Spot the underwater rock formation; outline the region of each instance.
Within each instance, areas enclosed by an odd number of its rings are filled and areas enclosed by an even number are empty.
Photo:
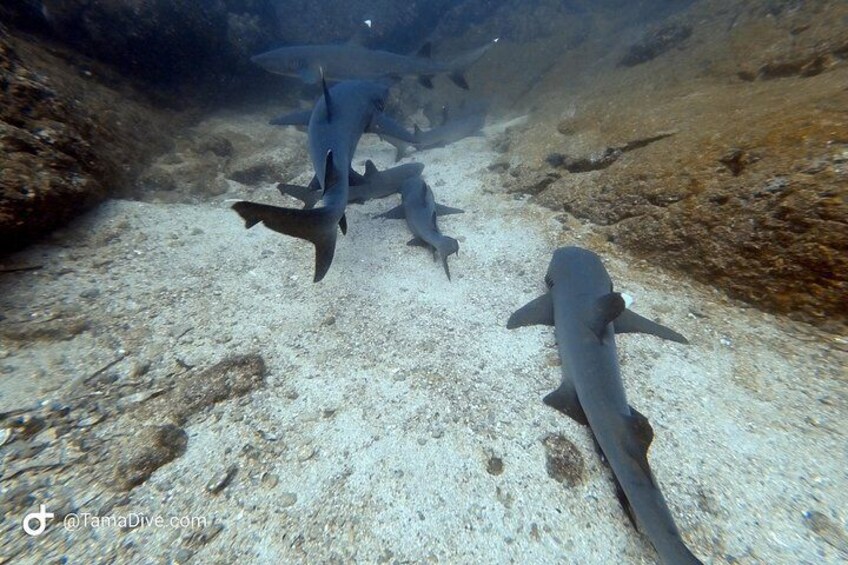
[[[0,27],[0,123],[0,251],[4,252],[21,248],[105,198],[122,180],[133,174],[144,161],[144,155],[162,147],[164,141],[157,136],[167,131],[160,119],[148,108],[100,85],[76,69],[71,70],[58,59],[28,44],[18,43]]]
[[[848,107],[848,92],[844,87],[848,67],[838,54],[847,37],[845,29],[823,23],[848,17],[848,6],[834,1],[763,15],[764,2],[739,7],[719,0],[699,4],[677,21],[692,26],[691,46],[684,51],[635,66],[604,70],[583,70],[591,77],[591,96],[575,97],[570,108],[551,104],[511,146],[544,173],[564,173],[542,190],[530,185],[524,192],[538,192],[535,201],[606,227],[609,238],[643,257],[677,269],[757,306],[833,329],[848,324],[848,123],[844,109]],[[828,52],[827,64],[813,72],[801,72],[803,64],[777,80],[749,81],[736,76],[739,68],[768,69],[755,75],[771,79],[768,61],[804,60]],[[647,138],[672,128],[676,136],[620,154],[612,150],[628,140]],[[556,68],[553,72],[579,74],[581,70]],[[513,192],[519,179],[504,178]]]

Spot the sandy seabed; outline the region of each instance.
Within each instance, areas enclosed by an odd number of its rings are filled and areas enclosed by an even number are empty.
[[[508,315],[544,290],[543,276],[553,249],[564,244],[588,247],[601,254],[618,289],[635,297],[633,309],[688,336],[689,347],[638,334],[618,337],[620,363],[630,403],[649,418],[657,434],[648,457],[686,543],[706,563],[837,563],[848,558],[845,528],[848,488],[844,341],[728,300],[718,292],[629,257],[586,225],[505,193],[487,167],[499,158],[485,138],[470,138],[446,148],[413,154],[440,202],[467,212],[440,218],[441,231],[460,240],[460,255],[449,258],[453,283],[425,250],[409,246],[405,222],[372,218],[400,201],[395,197],[348,208],[349,233],[339,241],[332,269],[322,283],[312,284],[313,247],[258,226],[247,231],[226,200],[241,197],[284,203],[271,184],[249,193],[237,183],[215,201],[192,205],[110,201],[54,238],[12,258],[14,265],[39,268],[7,273],[0,278],[0,408],[4,419],[0,563],[40,563],[65,556],[68,562],[207,563],[254,562],[654,563],[657,554],[630,525],[586,430],[540,402],[561,380],[551,328],[505,329]],[[232,355],[259,354],[266,367],[264,383],[247,394],[212,403],[179,423],[187,438],[185,450],[132,490],[124,491],[114,469],[125,443],[168,418],[144,407],[191,375]],[[92,526],[69,531],[58,520],[68,512],[97,516],[196,517],[191,525]],[[50,426],[25,439],[12,421],[53,402],[70,404],[71,429],[60,435]],[[553,433],[574,445],[570,479],[562,483],[549,475],[544,439]],[[392,165],[393,148],[366,137],[354,163],[360,169],[368,157],[381,168]],[[38,538],[25,535],[20,521],[40,504],[59,515]],[[306,143],[303,134],[290,132],[289,142]],[[295,181],[308,181],[306,164]],[[52,331],[30,331],[40,323]]]

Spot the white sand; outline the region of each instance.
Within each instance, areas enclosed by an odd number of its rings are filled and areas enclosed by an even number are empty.
[[[630,401],[652,421],[656,436],[649,459],[686,542],[705,563],[835,563],[847,557],[836,549],[848,518],[845,358],[824,335],[725,300],[720,294],[627,257],[574,219],[566,232],[554,213],[503,193],[486,166],[498,158],[483,139],[476,138],[416,155],[439,201],[468,212],[439,219],[443,232],[460,240],[460,255],[449,258],[453,283],[425,250],[404,245],[410,237],[404,222],[371,218],[398,203],[397,197],[348,208],[349,234],[340,238],[332,268],[323,282],[312,284],[313,250],[309,244],[257,227],[248,231],[223,199],[239,197],[240,184],[218,202],[198,205],[162,205],[124,201],[109,202],[53,240],[14,257],[20,264],[44,264],[44,269],[1,278],[3,323],[73,310],[92,322],[92,328],[68,341],[1,344],[0,410],[25,407],[43,399],[62,399],[70,381],[84,377],[126,351],[114,370],[122,380],[137,364],[150,363],[151,386],[165,386],[178,361],[203,368],[230,354],[260,352],[268,366],[267,386],[246,398],[219,404],[188,422],[189,450],[130,493],[129,504],[112,513],[140,512],[150,516],[201,516],[224,526],[209,543],[192,545],[192,530],[149,527],[127,531],[86,529],[69,534],[56,524],[33,542],[14,525],[23,515],[3,517],[3,555],[33,563],[64,554],[75,564],[111,554],[121,562],[261,562],[598,563],[654,563],[656,553],[631,526],[615,497],[609,471],[601,464],[586,430],[541,403],[541,397],[557,386],[560,376],[551,328],[504,329],[509,314],[544,290],[542,279],[553,249],[572,243],[600,252],[618,288],[635,296],[634,310],[671,326],[692,340],[688,347],[642,335],[618,338],[622,370]],[[586,465],[581,483],[569,488],[547,476],[542,438],[560,432],[576,445]],[[391,165],[392,147],[365,138],[354,164],[373,158],[380,168]],[[216,496],[204,490],[213,474],[233,464],[239,469],[232,483]],[[829,542],[810,528],[805,512],[820,511],[834,523]],[[96,512],[92,491],[70,493],[81,512]],[[486,472],[491,455],[503,459],[503,474]],[[55,480],[87,472],[71,466]],[[97,288],[100,295],[80,299],[80,293]],[[281,201],[269,184],[267,201]]]

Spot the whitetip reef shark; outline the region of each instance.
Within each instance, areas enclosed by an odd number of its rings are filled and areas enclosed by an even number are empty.
[[[434,256],[434,260],[441,260],[447,277],[451,280],[447,259],[450,254],[458,253],[459,247],[457,240],[443,235],[438,229],[437,216],[464,213],[462,210],[441,205],[436,203],[432,191],[420,175],[405,181],[400,190],[402,198],[402,204],[376,217],[391,219],[406,219],[407,224],[414,237],[406,244],[412,246],[419,246],[432,249]]]
[[[515,312],[506,324],[508,329],[537,324],[554,326],[562,365],[562,379],[559,388],[545,397],[544,402],[590,428],[597,446],[611,468],[616,484],[618,497],[633,524],[649,539],[664,565],[692,565],[701,563],[684,544],[648,463],[647,452],[653,437],[653,431],[646,417],[628,404],[619,369],[615,341],[615,333],[642,332],[684,344],[689,342],[679,333],[642,317],[626,308],[622,295],[613,291],[613,285],[601,260],[595,253],[578,247],[563,247],[554,252],[545,279],[548,291]]]
[[[415,57],[385,51],[369,49],[355,43],[320,45],[303,45],[283,47],[253,56],[251,61],[270,72],[286,76],[296,76],[306,83],[313,84],[318,82],[323,74],[328,80],[397,80],[405,76],[418,75],[420,84],[432,89],[432,76],[446,73],[452,81],[463,89],[469,89],[463,74],[465,70],[484,55],[499,39],[495,39],[481,47],[461,55],[445,63],[430,59],[430,44],[425,44]]]
[[[386,128],[382,128],[380,123],[375,128],[375,132],[385,141],[394,146],[396,150],[395,162],[405,157],[410,147],[420,150],[442,147],[471,136],[482,136],[481,129],[485,126],[486,112],[486,104],[476,104],[471,108],[467,109],[461,108],[457,116],[453,117],[449,115],[449,111],[447,107],[442,108],[442,123],[423,131],[415,124],[413,135],[415,142],[409,143],[395,136]]]
[[[365,175],[350,176],[348,203],[362,203],[368,200],[383,198],[398,192],[403,183],[406,179],[420,175],[423,171],[424,165],[420,163],[409,163],[379,171],[371,160],[367,160],[365,166]],[[291,196],[304,202],[304,209],[312,209],[321,198],[321,193],[318,187],[280,183],[277,187],[281,194]]]
[[[323,92],[310,115],[308,126],[308,149],[318,185],[322,191],[323,206],[306,210],[285,208],[244,201],[236,202],[232,207],[244,219],[247,229],[261,222],[267,227],[280,233],[310,241],[316,247],[314,283],[322,280],[329,269],[334,256],[338,226],[345,234],[347,230],[345,211],[348,202],[350,178],[350,164],[358,142],[364,132],[380,119],[389,119],[381,114],[390,88],[386,85],[367,81],[343,81],[328,89],[326,83],[322,80]],[[405,131],[399,126],[396,135],[403,135]]]

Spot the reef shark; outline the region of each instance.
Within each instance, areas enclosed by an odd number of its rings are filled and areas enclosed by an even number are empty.
[[[410,230],[414,236],[406,245],[422,246],[433,250],[434,260],[441,259],[447,278],[451,279],[447,261],[447,257],[452,254],[458,253],[459,247],[457,240],[443,235],[438,229],[437,216],[464,213],[462,210],[445,206],[435,203],[432,191],[420,175],[405,181],[401,188],[402,204],[376,217],[391,219],[405,219]]]
[[[562,379],[559,388],[545,397],[544,402],[590,428],[597,446],[610,466],[616,483],[618,498],[636,528],[648,537],[665,565],[701,564],[684,544],[648,463],[647,452],[653,437],[653,431],[647,419],[628,404],[618,366],[615,341],[615,333],[642,332],[684,344],[689,342],[679,333],[642,317],[626,308],[622,295],[613,291],[613,285],[599,257],[590,251],[576,247],[563,247],[554,252],[545,279],[548,291],[515,312],[508,321],[508,329],[537,324],[554,326],[562,364]]]
[[[424,165],[420,163],[410,163],[379,171],[371,160],[367,160],[364,175],[357,175],[358,178],[350,177],[350,185],[348,199],[348,203],[362,203],[367,200],[382,198],[398,192],[403,183],[406,179],[420,175],[424,169]],[[305,209],[313,208],[322,196],[317,186],[308,186],[280,183],[277,188],[284,195],[288,195],[303,201]]]
[[[322,191],[323,207],[306,210],[285,208],[243,201],[236,202],[233,207],[244,220],[247,229],[261,222],[274,231],[310,241],[316,247],[314,283],[320,281],[326,274],[333,260],[337,235],[337,225],[346,234],[347,228],[345,209],[348,202],[350,164],[359,139],[381,113],[388,94],[388,86],[368,81],[343,81],[328,89],[325,81],[322,81],[323,91],[310,116],[308,127],[308,149],[318,185]]]
[[[402,159],[411,147],[421,150],[442,147],[470,136],[478,135],[485,124],[486,112],[486,105],[477,105],[472,109],[464,111],[456,117],[450,117],[448,108],[444,107],[442,111],[442,124],[423,131],[415,124],[413,135],[415,142],[409,143],[399,138],[380,124],[376,124],[375,131],[381,138],[394,146],[396,150],[395,162]]]
[[[304,45],[283,47],[253,56],[250,61],[273,73],[288,76],[296,76],[306,83],[317,83],[321,76],[321,69],[328,80],[395,80],[404,76],[417,75],[421,83],[428,88],[432,87],[431,77],[438,74],[447,74],[452,81],[463,89],[469,88],[462,72],[479,59],[496,43],[496,39],[483,46],[463,54],[448,62],[435,61],[430,58],[430,44],[425,44],[415,57],[378,50],[373,50],[354,43],[322,45]]]

